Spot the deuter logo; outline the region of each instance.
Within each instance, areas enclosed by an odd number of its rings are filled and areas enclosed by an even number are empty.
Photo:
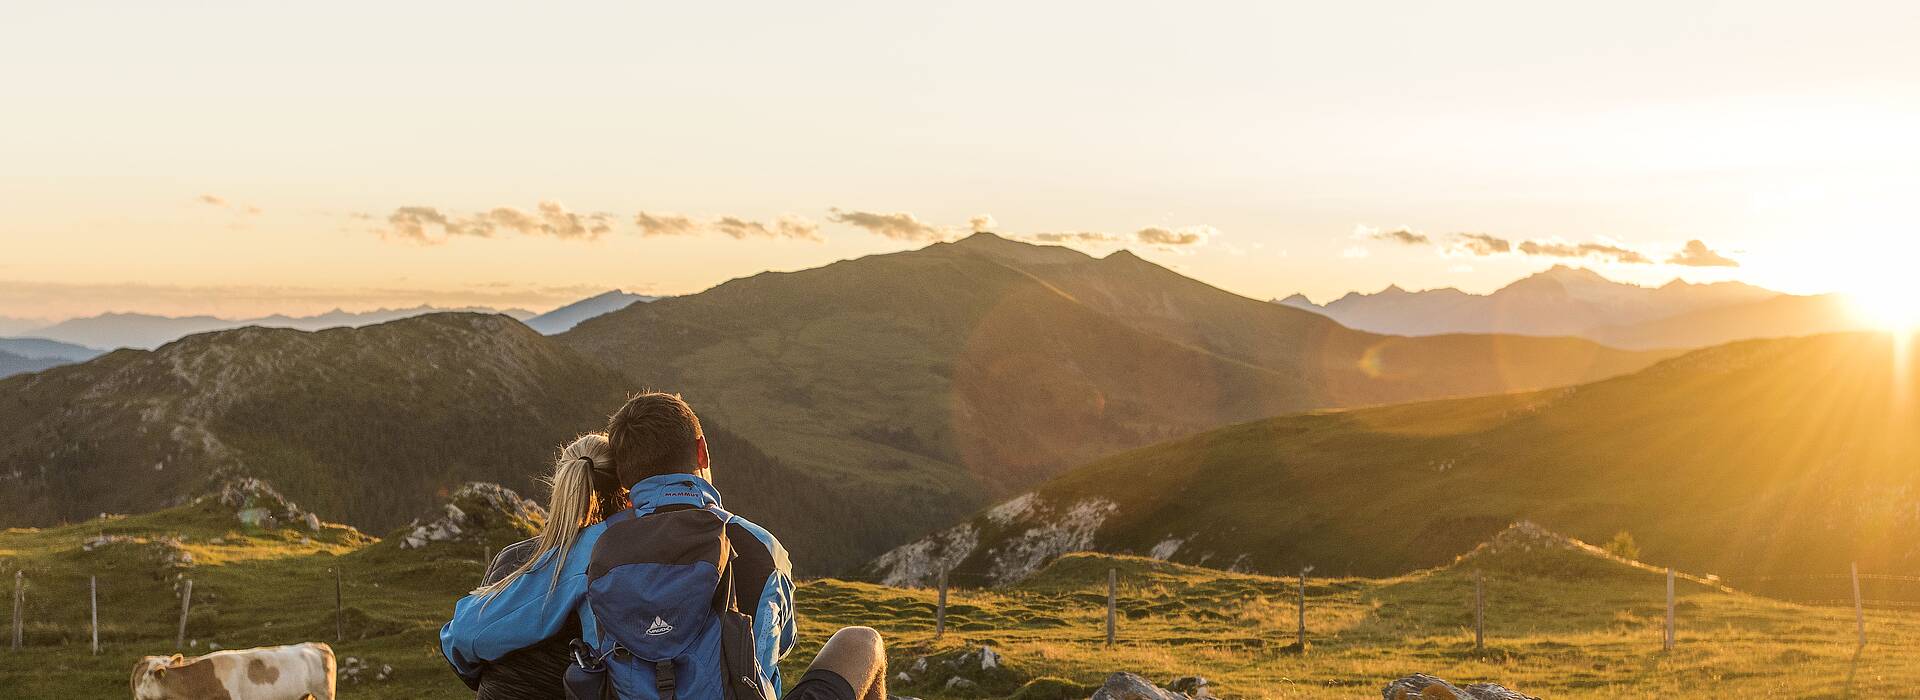
[[[672,632],[674,628],[661,617],[657,616],[645,633],[650,636],[655,636],[664,635]]]

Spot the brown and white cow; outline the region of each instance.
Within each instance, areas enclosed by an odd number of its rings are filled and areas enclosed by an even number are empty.
[[[336,663],[331,647],[323,643],[304,643],[295,645],[219,651],[188,659],[181,655],[144,657],[133,669],[131,687],[135,700],[299,700],[310,696],[319,700],[334,700]]]

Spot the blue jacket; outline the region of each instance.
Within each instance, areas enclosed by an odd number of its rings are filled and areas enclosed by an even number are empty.
[[[443,654],[461,678],[474,682],[486,663],[555,635],[572,615],[579,617],[583,638],[597,648],[601,646],[598,629],[586,601],[588,563],[593,550],[609,523],[601,522],[583,529],[576,543],[562,562],[548,552],[526,573],[489,600],[470,594],[456,603],[453,617],[440,631]],[[765,551],[750,550],[745,538],[736,538],[735,547],[741,550],[740,566],[735,573],[737,581],[760,582],[758,600],[749,612],[753,616],[757,656],[768,688],[783,689],[778,663],[793,647],[796,634],[791,563],[786,551],[768,531],[735,515],[730,521],[733,530],[750,534]],[[635,484],[630,491],[633,515],[645,515],[663,507],[684,506],[719,509],[721,495],[710,483],[691,473],[654,476]],[[558,586],[552,586],[555,565],[561,570]]]

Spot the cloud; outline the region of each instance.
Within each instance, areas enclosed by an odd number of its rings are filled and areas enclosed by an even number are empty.
[[[969,227],[974,232],[987,232],[991,231],[997,227],[997,222],[991,214],[980,214],[974,216],[969,219]]]
[[[1123,238],[1110,234],[1091,231],[1067,231],[1063,232],[1048,232],[1036,233],[1023,237],[1028,240],[1041,243],[1060,244],[1111,244],[1123,242]]]
[[[640,212],[632,220],[643,236],[691,236],[709,233],[717,233],[739,240],[751,238],[782,238],[815,241],[823,241],[818,224],[802,217],[785,214],[770,223],[730,216],[723,216],[707,220],[698,220],[681,214]]]
[[[1485,256],[1510,252],[1513,246],[1511,242],[1503,238],[1481,233],[1461,233],[1455,235],[1457,248],[1476,256]]]
[[[1355,229],[1355,237],[1370,240],[1389,241],[1406,245],[1426,245],[1432,242],[1431,238],[1406,226],[1383,230],[1359,224]]]
[[[1210,239],[1219,235],[1219,230],[1204,224],[1173,229],[1150,227],[1137,230],[1134,239],[1144,244],[1165,247],[1187,247],[1205,245]]]
[[[614,220],[613,214],[572,212],[559,202],[549,200],[539,202],[532,212],[512,207],[496,207],[484,212],[468,216],[459,216],[432,207],[414,206],[398,208],[387,217],[388,227],[383,234],[427,243],[439,243],[458,236],[489,238],[503,231],[511,231],[523,235],[592,240],[612,232]]]
[[[1625,264],[1649,264],[1653,262],[1651,258],[1642,253],[1614,245],[1598,243],[1587,243],[1573,244],[1554,241],[1525,241],[1516,246],[1520,252],[1527,255],[1547,257],[1570,258],[1597,257]]]
[[[663,236],[696,235],[701,231],[701,226],[691,218],[683,215],[666,213],[656,214],[642,211],[635,216],[634,222],[639,228],[642,236]]]
[[[947,238],[946,231],[921,221],[911,214],[906,212],[882,213],[843,210],[832,208],[828,217],[829,221],[848,224],[890,239],[912,241],[937,241]]]
[[[1668,264],[1699,267],[1739,267],[1739,262],[1710,249],[1702,240],[1689,240],[1682,250],[1666,260]]]
[[[410,239],[425,243],[441,242],[456,236],[490,237],[493,233],[492,228],[482,223],[452,217],[434,207],[408,206],[398,208],[387,217],[388,228],[382,233],[390,236]],[[434,236],[433,229],[439,229],[439,234]]]
[[[263,212],[258,206],[237,203],[215,194],[204,193],[194,198],[196,202],[219,208],[231,209],[237,212],[249,215],[258,215]]]
[[[788,238],[818,241],[824,240],[819,233],[819,225],[813,222],[797,216],[783,216],[777,219],[770,225],[728,216],[714,220],[710,225],[714,230],[737,239],[753,237],[776,238]]]

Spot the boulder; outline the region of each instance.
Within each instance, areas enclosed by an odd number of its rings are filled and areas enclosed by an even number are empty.
[[[1108,677],[1100,688],[1093,693],[1091,700],[1185,700],[1185,696],[1168,691],[1157,686],[1140,676],[1125,672],[1115,672]]]
[[[541,506],[498,484],[471,482],[457,489],[435,517],[417,518],[408,525],[399,542],[402,549],[417,549],[436,542],[458,541],[475,542],[486,540],[490,531],[500,539],[520,539],[534,535],[547,515]]]
[[[1200,675],[1180,677],[1170,682],[1166,687],[1170,691],[1194,698],[1211,698],[1210,684],[1208,680]]]
[[[1493,683],[1482,683],[1470,685],[1463,688],[1455,686],[1440,678],[1422,673],[1418,673],[1390,682],[1382,690],[1382,700],[1540,700]]]

